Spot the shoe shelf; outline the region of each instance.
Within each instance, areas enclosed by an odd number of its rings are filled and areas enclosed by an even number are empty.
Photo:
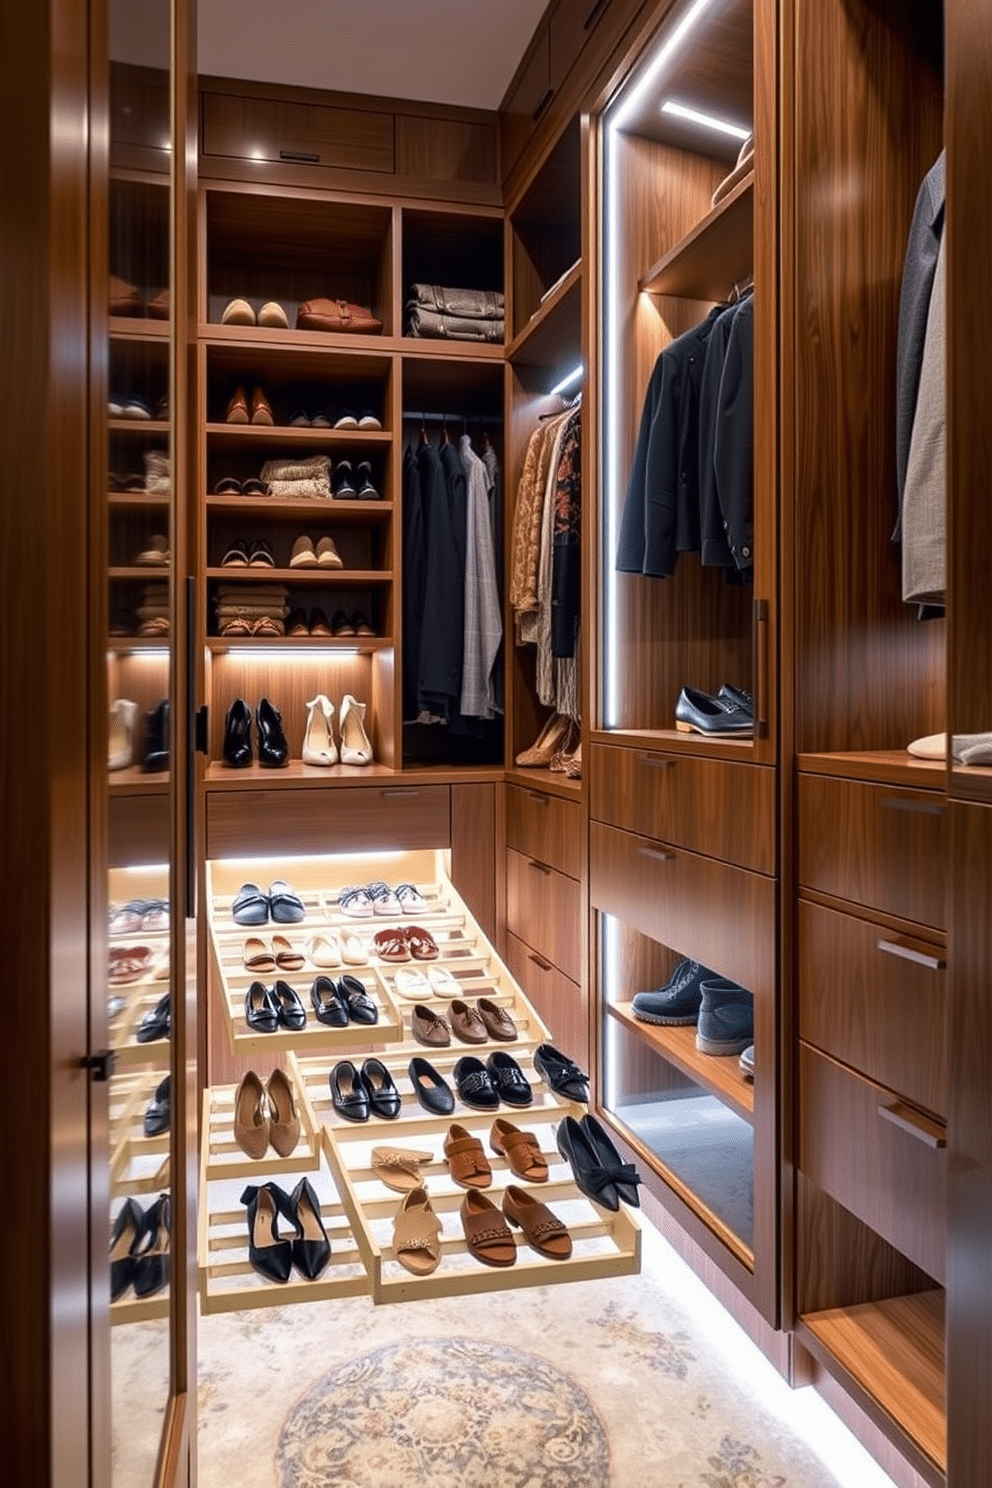
[[[753,750],[753,739],[749,737],[743,739],[709,738],[697,733],[683,733],[673,728],[645,728],[599,729],[591,731],[589,738],[590,743],[642,749],[656,749],[671,753],[685,753],[704,758],[747,762]]]
[[[107,496],[107,501],[109,506],[116,509],[134,509],[141,510],[151,508],[168,508],[171,499],[169,495],[143,492],[128,492],[110,491]]]
[[[348,656],[392,649],[394,643],[391,636],[354,638],[344,637],[264,637],[210,636],[205,639],[206,650],[212,654],[223,655],[229,652],[271,650],[281,654],[298,649],[305,652],[343,652]],[[261,769],[261,776],[270,784],[280,782],[274,776],[284,779],[296,765],[311,782],[343,771],[359,779],[375,768],[374,763],[366,767],[312,767],[291,760],[287,769]],[[229,784],[243,784],[260,771],[255,767],[234,771],[216,761],[207,766],[207,782],[214,784],[219,780]],[[385,766],[378,766],[378,772],[391,775],[396,772]],[[234,774],[239,780],[230,780]]]
[[[115,1199],[161,1192],[169,1187],[169,1131],[150,1137],[145,1134],[143,1124],[145,1110],[163,1077],[162,1067],[154,1072],[143,1071],[112,1075],[110,1083],[110,1163],[111,1195]],[[168,1046],[163,1043],[163,1064]]]
[[[530,768],[516,767],[505,770],[506,783],[546,794],[556,795],[568,800],[576,800],[581,794],[581,777],[570,777],[563,773],[544,768]]]
[[[581,359],[581,301],[582,265],[580,260],[570,268],[510,344],[507,350],[507,360],[512,363],[541,366],[561,366],[566,370],[570,355],[574,364]]]
[[[170,330],[169,321],[140,317],[118,316],[109,316],[107,322],[109,340],[145,342],[168,342]]]
[[[128,1294],[109,1305],[111,1326],[129,1324],[167,1318],[170,1312],[170,1297],[169,1288],[167,1287],[150,1298],[138,1298],[129,1290]]]
[[[754,1085],[740,1072],[737,1057],[716,1057],[699,1052],[695,1045],[696,1026],[669,1026],[647,1024],[634,1017],[631,1003],[607,1004],[609,1014],[697,1084],[716,1096],[749,1124],[754,1122]]]
[[[140,765],[132,765],[109,773],[109,795],[139,795],[162,794],[167,791],[169,783],[169,771],[145,772]]]
[[[322,449],[328,447],[339,451],[358,450],[368,447],[390,448],[394,436],[388,431],[361,431],[276,424],[268,425],[240,424],[221,422],[205,424],[205,433],[211,440],[231,446],[277,445],[316,445]],[[131,421],[111,421],[111,427],[124,426],[132,429],[138,427],[146,429],[150,427],[147,423],[138,425]],[[367,508],[375,506],[372,500],[359,503]],[[267,501],[273,498],[259,498]]]
[[[162,1062],[169,1047],[167,1037],[139,1043],[136,1037],[139,1025],[145,1014],[151,1011],[168,991],[168,980],[158,980],[149,975],[139,982],[109,988],[109,995],[121,995],[125,1000],[125,1008],[110,1022],[109,1039],[118,1067],[154,1064]]]
[[[892,785],[903,785],[918,789],[945,790],[946,761],[918,758],[903,750],[804,753],[797,756],[797,769],[803,773],[834,776]]]
[[[359,585],[391,583],[393,579],[392,571],[310,567],[284,568],[254,566],[231,565],[206,568],[207,579],[220,579],[224,581],[318,585],[322,587],[351,587]],[[359,637],[348,637],[353,641],[367,638]]]
[[[384,500],[345,500],[317,498],[297,499],[274,497],[247,497],[235,495],[208,495],[206,499],[206,509],[209,514],[223,516],[263,517],[269,520],[292,520],[315,518],[337,522],[388,518],[393,514],[393,502]]]
[[[171,430],[170,422],[162,420],[147,419],[107,418],[107,430],[117,434],[157,435],[167,439]]]
[[[248,1156],[237,1143],[234,1134],[234,1116],[235,1086],[219,1086],[205,1090],[202,1130],[204,1181],[242,1180],[246,1182],[260,1182],[284,1174],[300,1175],[319,1170],[321,1163],[321,1133],[305,1085],[301,1077],[295,1052],[288,1050],[285,1057],[285,1071],[293,1087],[301,1129],[300,1138],[292,1154],[285,1158],[278,1156],[270,1146],[263,1158],[256,1160]]]
[[[649,294],[674,296],[697,301],[723,301],[730,287],[752,269],[754,250],[754,172],[747,176],[683,238],[650,267],[639,281],[638,289]]]

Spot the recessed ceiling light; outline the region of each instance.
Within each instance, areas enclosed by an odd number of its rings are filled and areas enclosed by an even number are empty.
[[[742,141],[748,138],[752,132],[750,128],[699,111],[671,100],[666,100],[661,107],[661,112],[672,115],[698,125],[733,137]]]

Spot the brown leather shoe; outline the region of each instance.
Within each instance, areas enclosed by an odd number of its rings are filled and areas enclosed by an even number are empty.
[[[533,1132],[521,1130],[504,1118],[499,1117],[494,1120],[490,1133],[490,1146],[497,1155],[504,1156],[514,1174],[530,1182],[546,1182],[549,1175],[548,1164],[541,1151],[539,1141]]]
[[[444,1155],[454,1182],[463,1188],[476,1189],[488,1187],[492,1182],[492,1171],[481,1142],[464,1127],[458,1124],[452,1124],[444,1142]]]
[[[502,1214],[486,1196],[475,1189],[468,1189],[461,1204],[460,1215],[468,1249],[481,1262],[490,1266],[505,1267],[513,1265],[516,1259],[516,1246],[509,1228]]]
[[[293,1153],[299,1141],[301,1126],[296,1108],[293,1087],[287,1075],[280,1068],[276,1068],[269,1077],[266,1088],[266,1092],[272,1113],[269,1128],[269,1140],[280,1157],[287,1158]]]
[[[244,389],[239,387],[232,396],[229,402],[225,417],[225,421],[229,424],[246,425],[250,422],[248,407]]]
[[[411,1020],[411,1034],[418,1042],[429,1047],[447,1047],[451,1041],[451,1029],[447,1021],[423,1004],[416,1004],[413,1009]]]
[[[253,1071],[248,1071],[242,1078],[237,1088],[234,1101],[233,1127],[235,1139],[243,1151],[253,1160],[261,1160],[265,1155],[269,1143],[270,1127],[268,1099],[259,1076]]]
[[[489,1037],[501,1041],[515,1041],[518,1036],[516,1025],[507,1010],[491,999],[480,997],[477,1001],[478,1015]]]
[[[449,1005],[449,1013],[452,1030],[457,1038],[464,1042],[471,1044],[486,1043],[488,1036],[485,1023],[477,1010],[461,999],[454,999]]]
[[[274,420],[271,408],[264,394],[257,386],[253,393],[251,409],[251,425],[257,425],[274,426]]]
[[[543,1256],[553,1259],[567,1259],[572,1253],[572,1240],[565,1226],[543,1203],[535,1199],[525,1190],[516,1185],[509,1185],[504,1192],[502,1200],[503,1213],[511,1223],[521,1228],[529,1244]]]

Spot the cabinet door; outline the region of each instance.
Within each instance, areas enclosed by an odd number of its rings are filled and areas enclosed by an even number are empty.
[[[525,67],[506,103],[505,111],[501,115],[501,165],[504,178],[519,156],[535,125],[551,101],[549,38],[548,28],[544,26],[538,34]]]

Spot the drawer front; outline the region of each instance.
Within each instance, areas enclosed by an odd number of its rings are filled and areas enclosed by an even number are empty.
[[[108,803],[108,866],[112,868],[168,862],[170,851],[170,800],[167,792],[143,794],[130,792],[110,796]]]
[[[938,946],[896,935],[868,921],[814,904],[799,902],[799,1036],[807,1042],[936,1115],[947,1115],[946,1023],[946,952]]]
[[[680,850],[661,848],[654,841],[593,822],[590,835],[590,894],[592,905],[684,956],[690,956],[765,998],[770,1009],[774,992],[775,880]]]
[[[946,1153],[879,1113],[893,1104],[893,1097],[878,1085],[853,1073],[806,1046],[800,1044],[800,1118],[799,1165],[806,1176],[941,1284],[945,1276],[946,1190]],[[927,1129],[922,1115],[916,1123],[921,1134]]]
[[[507,929],[573,981],[579,981],[581,974],[581,937],[580,886],[576,881],[552,870],[538,860],[510,849],[507,854]]]
[[[938,929],[946,925],[945,893],[947,854],[946,809],[940,795],[900,788],[805,775],[799,776],[799,881],[807,887]]]
[[[208,791],[206,807],[207,825],[206,855],[211,859],[251,852],[255,854],[294,852],[302,853],[450,847],[450,799],[448,786],[426,786],[308,788],[276,790]]]
[[[553,1045],[573,1059],[587,1072],[589,1068],[589,1041],[588,1014],[581,987],[514,935],[507,934],[506,964],[511,974],[519,984],[549,1030]]]
[[[390,173],[394,170],[394,116],[388,113],[207,92],[202,98],[202,150],[204,155],[297,163]]]
[[[580,805],[540,792],[508,785],[507,790],[507,846],[576,879],[580,878],[581,818]]]
[[[776,871],[776,830],[775,775],[771,768],[651,751],[593,744],[589,750],[590,810],[594,819],[717,858],[769,875]]]

